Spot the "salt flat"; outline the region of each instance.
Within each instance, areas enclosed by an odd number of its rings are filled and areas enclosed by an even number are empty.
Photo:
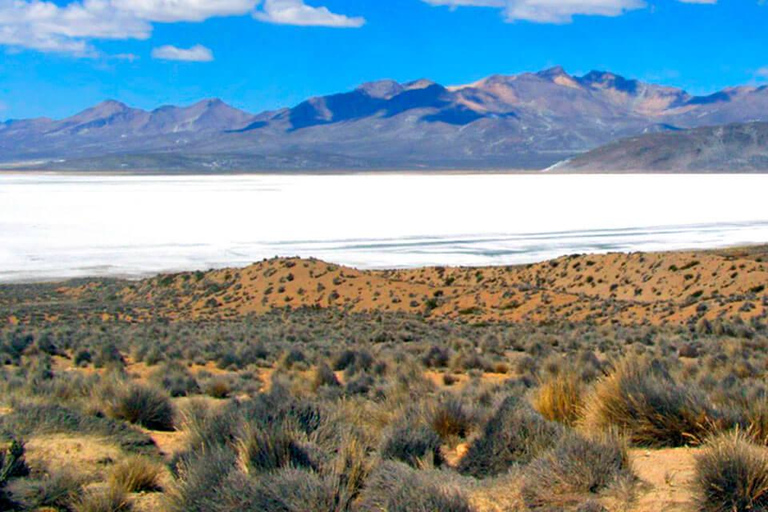
[[[624,175],[384,174],[311,176],[292,175],[153,176],[0,174],[0,282],[29,281],[85,276],[139,277],[160,272],[244,265],[273,255],[313,257],[364,268],[433,265],[485,265],[532,262],[568,253],[706,248],[768,241],[768,175]]]

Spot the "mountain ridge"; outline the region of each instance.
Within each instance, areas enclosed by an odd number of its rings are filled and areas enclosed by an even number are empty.
[[[111,99],[59,121],[45,118],[0,122],[0,164],[23,164],[25,160],[46,162],[42,167],[65,170],[126,169],[160,166],[156,170],[305,170],[406,168],[425,169],[540,169],[618,140],[650,133],[674,131],[723,124],[768,121],[768,87],[745,86],[725,89],[706,96],[694,96],[679,88],[647,83],[606,71],[592,71],[580,76],[570,75],[560,66],[516,75],[492,75],[469,85],[447,86],[425,79],[401,83],[391,80],[369,81],[349,91],[310,98],[292,107],[253,114],[233,107],[214,97],[182,107],[167,105],[151,110],[136,109]]]

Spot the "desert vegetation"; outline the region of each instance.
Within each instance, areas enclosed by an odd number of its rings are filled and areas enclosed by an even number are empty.
[[[762,316],[699,316],[683,323],[523,322],[484,321],[433,316],[430,311],[361,311],[340,307],[282,307],[262,313],[219,318],[120,317],[113,294],[126,293],[119,283],[103,282],[97,285],[77,283],[68,290],[92,286],[104,300],[85,302],[85,292],[58,303],[61,292],[45,285],[3,287],[0,314],[16,318],[0,328],[0,508],[5,510],[134,511],[526,511],[765,510],[768,506],[768,329]],[[686,462],[679,470],[666,467],[666,460]]]

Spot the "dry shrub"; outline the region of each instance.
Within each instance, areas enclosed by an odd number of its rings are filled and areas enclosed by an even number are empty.
[[[531,409],[529,405],[514,396],[506,398],[494,415],[484,427],[482,435],[471,444],[466,454],[461,460],[457,468],[460,473],[480,478],[497,475],[505,472],[516,464],[526,464],[553,445],[562,434],[562,427],[556,423],[545,420],[541,415]]]
[[[666,372],[646,362],[634,359],[627,359],[617,366],[616,370],[598,383],[585,408],[585,425],[589,431],[608,431],[616,429],[636,445],[651,447],[680,446],[698,444],[717,427],[715,416],[703,397],[691,389],[676,384]]]
[[[430,423],[431,427],[440,437],[444,442],[456,438],[466,438],[473,427],[474,421],[474,414],[457,398],[453,396],[449,396],[438,403],[431,412]]]
[[[160,484],[163,473],[163,467],[155,462],[145,457],[137,456],[133,456],[125,459],[111,468],[108,479],[110,486],[114,488],[120,489],[128,493],[137,492],[149,492],[160,491],[162,488]]]
[[[561,373],[550,378],[543,382],[533,395],[532,400],[533,406],[544,418],[571,426],[579,419],[582,413],[584,404],[584,387],[578,376],[574,374],[565,374]]]
[[[449,475],[439,471],[417,471],[402,463],[388,461],[381,464],[372,474],[363,492],[359,510],[367,512],[385,511],[390,512],[472,512],[471,506],[459,487],[449,480]]]
[[[432,466],[439,466],[443,461],[440,451],[441,439],[432,429],[424,425],[416,425],[407,423],[389,431],[384,437],[380,451],[380,455],[383,459],[403,461],[413,467]]]
[[[764,449],[751,443],[743,433],[734,432],[719,436],[708,441],[703,451],[696,457],[694,486],[697,509],[702,512],[768,511],[768,456]]]
[[[553,448],[531,463],[525,470],[525,476],[522,494],[527,507],[532,510],[566,510],[578,508],[587,501],[620,482],[633,478],[630,462],[626,446],[618,436],[609,435],[592,439],[569,433]]]
[[[334,387],[340,387],[340,384],[334,372],[327,363],[323,362],[317,366],[313,374],[312,389],[316,391],[323,386]]]

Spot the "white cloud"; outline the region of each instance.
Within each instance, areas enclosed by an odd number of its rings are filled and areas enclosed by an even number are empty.
[[[152,57],[161,60],[192,62],[210,62],[214,60],[212,51],[207,47],[200,45],[196,45],[190,48],[186,49],[170,45],[165,45],[152,50]]]
[[[266,0],[262,9],[256,10],[262,0],[75,0],[65,5],[59,5],[49,0],[0,0],[0,46],[31,49],[46,52],[68,53],[78,56],[92,56],[98,53],[91,44],[91,40],[108,39],[116,40],[139,39],[148,39],[152,33],[153,23],[200,22],[213,17],[238,16],[252,13],[256,19],[272,23],[307,26],[358,27],[365,23],[364,19],[333,13],[324,7],[310,7],[301,0]]]
[[[755,71],[755,76],[761,79],[768,79],[768,66],[767,66],[760,68]]]
[[[317,26],[341,28],[358,28],[364,25],[366,21],[361,17],[351,17],[341,14],[334,13],[325,7],[315,7],[305,4],[303,0],[265,0],[263,8],[253,14],[256,19],[270,23],[303,26]]]
[[[448,6],[454,8],[462,6],[481,7],[496,7],[500,8],[506,6],[506,0],[422,0],[425,2],[434,6]]]
[[[151,25],[124,11],[115,10],[107,0],[86,0],[82,2],[74,2],[62,7],[51,2],[18,0],[0,0],[0,45],[29,48],[42,51],[66,52],[81,55],[92,54],[93,50],[86,40],[91,39],[147,39],[151,33]]]
[[[521,20],[542,23],[570,23],[575,15],[605,16],[612,17],[619,16],[629,11],[643,8],[647,5],[645,0],[422,0],[423,2],[436,6],[447,6],[453,9],[461,6],[484,7],[490,7],[502,9],[506,20],[510,22]],[[708,4],[715,4],[718,0],[677,0],[685,3]]]
[[[199,22],[214,17],[243,15],[252,11],[260,0],[112,0],[112,5],[116,9],[130,13],[139,18],[155,22],[178,22],[182,21]]]
[[[571,22],[574,15],[618,16],[629,10],[643,8],[647,4],[642,0],[509,0],[505,9],[505,16],[508,21],[524,20],[543,23],[566,23]]]

